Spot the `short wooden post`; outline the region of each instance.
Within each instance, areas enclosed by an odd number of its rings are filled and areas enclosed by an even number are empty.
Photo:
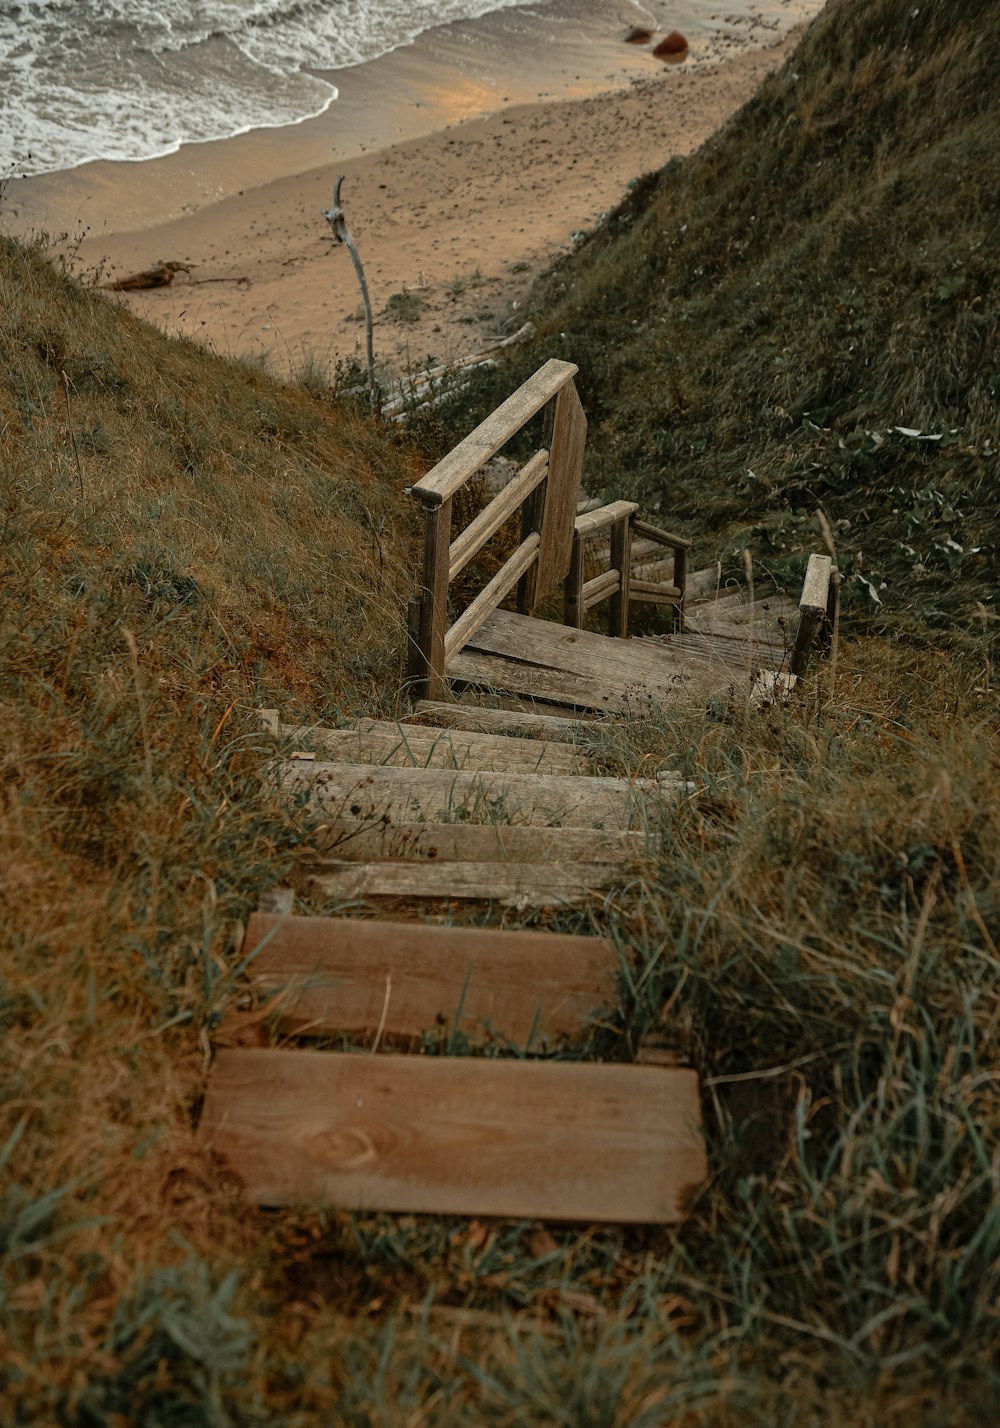
[[[830,586],[832,561],[830,557],[814,554],[810,556],[800,601],[800,615],[796,638],[789,663],[789,672],[797,678],[804,675],[816,636],[826,620]]]
[[[632,518],[630,513],[614,523],[610,533],[610,567],[619,571],[619,584],[609,603],[609,633],[612,637],[627,638],[628,625]]]
[[[582,628],[584,615],[583,596],[584,572],[584,540],[574,532],[570,568],[564,586],[564,624],[576,628]]]
[[[448,591],[452,501],[450,497],[439,505],[425,504],[424,560],[420,604],[420,632],[419,645],[424,668],[424,698],[439,699],[445,680],[445,635],[447,627],[447,595]]]

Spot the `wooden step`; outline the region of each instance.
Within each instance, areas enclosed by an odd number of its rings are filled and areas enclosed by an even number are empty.
[[[542,715],[514,709],[494,709],[456,703],[421,700],[414,705],[413,719],[427,720],[456,729],[511,735],[540,740],[574,743],[586,738],[598,723],[592,719]]]
[[[199,1135],[242,1179],[247,1199],[258,1204],[326,1206],[353,1210],[493,1216],[591,1222],[670,1223],[683,1218],[689,1193],[707,1176],[696,1074],[687,1069],[514,1060],[343,1054],[305,1051],[233,1050],[218,1054],[209,1083]]]
[[[573,862],[519,863],[494,864],[487,861],[381,862],[360,863],[344,861],[309,870],[310,887],[325,898],[342,900],[401,899],[433,899],[492,902],[522,910],[580,904],[628,882],[628,872],[609,863],[591,864]]]
[[[275,765],[280,786],[290,794],[308,793],[311,811],[336,818],[403,823],[444,821],[483,824],[502,822],[548,826],[644,829],[658,821],[662,800],[670,797],[670,785],[655,780],[584,776],[564,777],[529,774],[505,774],[292,761]]]
[[[254,915],[249,920],[243,948],[254,984],[263,995],[280,997],[278,1009],[282,1026],[296,1034],[366,1033],[381,1027],[385,1034],[411,1037],[448,1028],[476,1038],[498,1039],[525,1049],[539,1050],[554,1039],[581,1034],[595,1017],[616,1003],[615,979],[620,957],[612,943],[602,938],[480,928],[444,927],[414,923]]]
[[[585,756],[563,742],[513,737],[504,734],[467,732],[444,727],[423,727],[413,724],[360,718],[344,729],[279,725],[279,736],[327,759],[382,765],[501,771],[543,772],[559,775],[589,772],[590,766]]]
[[[574,827],[548,827],[431,823],[385,824],[380,821],[366,824],[351,820],[331,820],[312,843],[319,853],[342,860],[355,859],[368,862],[380,860],[410,861],[429,860],[504,863],[534,863],[579,861],[591,864],[609,863],[630,870],[642,864],[657,845],[642,832],[626,832]]]
[[[521,692],[574,705],[619,712],[651,703],[661,706],[704,693],[700,671],[666,646],[658,648],[637,640],[624,640],[497,610],[469,642],[468,648],[448,664],[449,677]]]

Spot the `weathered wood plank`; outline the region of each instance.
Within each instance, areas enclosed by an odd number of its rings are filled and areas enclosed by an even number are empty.
[[[553,774],[587,773],[590,766],[585,756],[563,742],[480,733],[361,718],[345,729],[280,725],[280,737],[296,744],[297,748],[313,751],[327,759],[398,766],[528,772],[535,771]]]
[[[645,582],[634,582],[630,591],[630,601],[637,603],[645,603],[678,606],[682,598],[680,592],[671,586],[659,586]]]
[[[576,375],[578,367],[574,364],[551,358],[480,425],[464,439],[412,488],[413,494],[428,504],[438,504],[448,499],[524,425]]]
[[[384,824],[380,821],[368,825],[354,820],[330,820],[310,843],[319,859],[325,854],[340,859],[415,861],[458,860],[487,862],[492,864],[561,862],[608,863],[629,871],[642,864],[647,857],[648,845],[645,833],[582,828],[430,823]]]
[[[534,714],[523,710],[493,709],[470,705],[420,700],[414,707],[413,718],[429,718],[437,724],[470,731],[476,730],[538,739],[577,742],[597,721],[586,717],[576,718]]]
[[[306,793],[313,811],[342,819],[349,817],[367,821],[383,818],[399,823],[446,821],[481,823],[501,821],[551,826],[643,828],[658,809],[660,795],[669,797],[669,790],[649,779],[635,780],[581,776],[560,777],[535,774],[486,773],[295,761],[276,765],[280,786],[291,794]]]
[[[636,533],[675,550],[689,550],[693,544],[691,540],[667,531],[647,521],[636,518],[633,523],[633,528]]]
[[[832,567],[832,557],[813,553],[810,557],[799,603],[800,617],[795,643],[789,662],[789,672],[799,678],[805,673],[814,642],[827,617]]]
[[[449,580],[454,580],[469,561],[516,511],[524,500],[546,477],[548,469],[548,451],[543,449],[534,455],[519,472],[451,543],[449,554]]]
[[[390,1035],[414,1036],[445,1027],[471,1036],[506,1039],[521,1048],[539,1050],[551,1039],[582,1032],[594,1016],[615,1003],[619,953],[606,939],[549,933],[438,926],[415,923],[303,917],[278,918],[251,916],[242,948],[253,983],[262,996],[281,998],[276,1008],[282,1024],[300,1033],[307,1026],[312,1034],[374,1031],[380,1026]]]
[[[629,695],[615,682],[573,674],[473,650],[467,648],[449,665],[448,676],[454,682],[469,684],[490,692],[513,695],[580,710],[592,710],[602,714],[619,713],[629,708]]]
[[[681,599],[682,592],[672,584],[664,581],[648,581],[632,577],[630,584],[630,594],[656,596],[676,602]]]
[[[619,570],[615,568],[584,582],[581,592],[583,610],[586,611],[618,591],[621,583]]]
[[[616,501],[576,517],[575,528],[577,535],[583,538],[587,538],[611,527],[623,517],[630,516],[639,508],[636,502]]]
[[[695,604],[701,600],[711,598],[718,590],[721,577],[721,563],[717,562],[713,565],[687,575],[685,591],[687,603]]]
[[[581,903],[629,881],[627,872],[612,864],[550,862],[541,864],[435,860],[418,862],[325,863],[322,869],[308,870],[310,886],[326,898],[349,899],[436,899],[489,902],[521,908],[548,908]]]
[[[365,1056],[324,1052],[240,1050],[219,1053],[210,1079],[199,1136],[240,1175],[249,1201],[269,1205],[328,1205],[347,1209],[615,1222],[672,1222],[683,1218],[688,1193],[707,1176],[696,1074],[691,1069],[447,1057]]]
[[[540,534],[541,540],[532,596],[533,606],[545,598],[566,575],[569,569],[575,517],[582,473],[587,429],[587,420],[574,383],[569,381],[561,390],[556,400],[552,426],[551,451]]]
[[[456,620],[444,637],[445,660],[459,652],[538,558],[540,536],[535,532],[531,532],[478,595]]]
[[[584,595],[585,553],[585,542],[574,532],[572,540],[570,564],[564,586],[564,623],[571,628],[582,628],[585,611]]]
[[[628,637],[628,616],[631,580],[631,517],[621,517],[611,529],[610,544],[610,558],[612,567],[619,573],[619,583],[610,600],[608,620],[608,634],[620,641]]]
[[[480,653],[494,654],[574,675],[590,677],[599,669],[602,680],[617,683],[621,692],[631,689],[647,691],[659,699],[676,698],[690,680],[689,673],[669,650],[655,651],[634,641],[611,639],[595,633],[528,618],[506,611],[497,611],[481,628],[470,643],[470,647]]]

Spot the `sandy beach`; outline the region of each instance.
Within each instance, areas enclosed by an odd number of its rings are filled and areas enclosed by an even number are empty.
[[[120,295],[140,317],[229,355],[267,356],[277,372],[334,364],[363,350],[364,332],[357,284],[348,251],[334,245],[321,212],[331,203],[334,174],[345,174],[341,200],[366,268],[376,318],[375,357],[389,368],[419,367],[473,353],[520,326],[519,307],[533,278],[622,197],[630,180],[696,148],[752,95],[765,76],[784,61],[798,35],[761,22],[722,37],[693,34],[687,60],[666,66],[645,47],[623,43],[629,20],[647,13],[642,6],[558,2],[540,10],[510,10],[428,32],[411,45],[362,66],[334,72],[340,96],[323,115],[302,124],[193,146],[145,163],[98,163],[17,183],[9,195],[5,226],[16,232],[70,232],[76,266],[103,282],[170,260],[191,267],[168,287]]]

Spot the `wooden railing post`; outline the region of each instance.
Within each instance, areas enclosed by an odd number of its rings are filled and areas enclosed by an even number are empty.
[[[675,546],[674,551],[674,560],[673,583],[679,592],[679,598],[675,613],[676,629],[683,630],[684,624],[684,605],[686,589],[688,550],[686,546]]]
[[[447,627],[447,603],[452,502],[450,497],[437,505],[424,503],[424,560],[421,591],[420,647],[424,669],[423,685],[425,698],[438,699],[442,691],[445,677],[445,635]]]
[[[574,530],[570,568],[564,587],[564,623],[574,628],[582,628],[584,616],[583,590],[584,578],[584,558],[585,542]]]
[[[628,513],[615,522],[610,531],[610,568],[619,571],[619,584],[609,603],[609,633],[612,637],[626,638],[628,625],[631,548],[632,513]]]

